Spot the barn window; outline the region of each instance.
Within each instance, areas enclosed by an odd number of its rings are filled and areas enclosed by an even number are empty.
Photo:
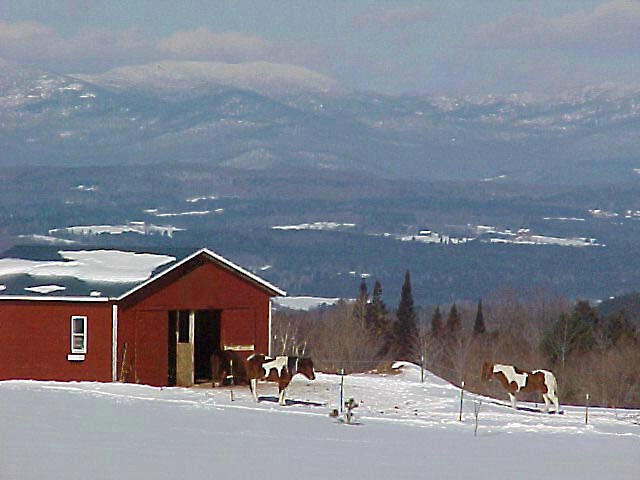
[[[78,353],[85,354],[87,351],[87,316],[71,316],[71,353]]]

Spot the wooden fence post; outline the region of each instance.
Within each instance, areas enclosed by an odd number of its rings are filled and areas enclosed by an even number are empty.
[[[345,373],[344,368],[341,368],[339,372],[337,374],[341,376],[340,387],[340,394],[339,413],[342,415],[344,411],[344,378],[346,374]]]
[[[479,414],[482,403],[482,400],[478,401],[475,401],[474,404],[475,425],[474,432],[474,437],[477,436],[477,433],[479,421]]]
[[[585,425],[588,425],[589,407],[589,400],[590,396],[589,393],[586,393],[586,397],[585,414]]]
[[[461,383],[460,403],[459,412],[459,417],[458,419],[461,423],[462,421],[462,417],[463,401],[464,389],[465,383],[463,379]]]

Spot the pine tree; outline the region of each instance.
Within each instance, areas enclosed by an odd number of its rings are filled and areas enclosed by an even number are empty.
[[[478,303],[477,312],[473,330],[474,335],[481,335],[485,333],[486,329],[482,308],[482,300],[480,299]]]
[[[599,322],[598,313],[596,309],[592,307],[588,301],[582,300],[578,300],[574,308],[573,315],[576,320],[588,324],[593,330],[597,327]]]
[[[413,298],[409,271],[407,270],[404,277],[400,300],[396,314],[398,320],[394,323],[393,336],[395,347],[399,360],[415,361],[417,357],[417,349],[418,332],[417,321]]]
[[[389,332],[389,324],[388,313],[382,297],[382,289],[380,281],[376,280],[374,286],[370,303],[368,304],[367,315],[367,325],[377,334],[383,336],[388,336]]]
[[[450,311],[447,318],[446,325],[446,332],[450,337],[455,338],[457,337],[462,327],[461,322],[461,318],[455,303],[451,307]]]
[[[611,345],[615,345],[621,341],[627,341],[634,340],[636,335],[636,328],[627,317],[623,311],[621,311],[605,319],[604,328],[603,328],[605,337]]]
[[[366,323],[367,312],[368,306],[368,291],[365,279],[362,277],[359,289],[359,294],[354,306],[353,314],[356,319],[363,327]]]
[[[594,348],[596,342],[595,333],[595,328],[598,323],[597,312],[585,301],[578,301],[575,306],[571,314],[561,314],[559,320],[550,326],[550,327],[542,338],[541,347],[543,351],[553,363],[558,362],[564,367],[567,359],[573,352],[587,352]]]
[[[432,337],[440,337],[444,332],[443,317],[439,306],[437,306],[431,318],[431,328],[430,332]]]
[[[365,279],[366,278],[362,277],[359,289],[359,299],[361,300],[368,301],[368,291]]]

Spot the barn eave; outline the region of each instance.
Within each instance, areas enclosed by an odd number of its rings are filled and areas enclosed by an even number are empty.
[[[58,302],[56,301],[65,302],[106,302],[113,301],[113,298],[105,297],[77,296],[48,296],[44,295],[40,296],[7,295],[6,295],[0,295],[0,301],[41,301]]]

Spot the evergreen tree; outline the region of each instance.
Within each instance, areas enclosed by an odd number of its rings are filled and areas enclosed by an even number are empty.
[[[396,314],[397,319],[394,325],[393,334],[394,344],[399,360],[415,361],[417,357],[418,345],[418,332],[417,321],[413,298],[409,271],[407,270],[404,277],[400,300]]]
[[[575,306],[572,314],[576,321],[588,324],[594,330],[598,325],[599,320],[597,310],[591,306],[589,302],[584,300],[578,300]]]
[[[356,319],[360,324],[364,326],[366,322],[367,313],[368,305],[368,291],[365,279],[362,277],[359,289],[359,293],[354,306],[353,314]]]
[[[478,303],[476,318],[475,319],[473,331],[474,335],[481,335],[485,333],[486,329],[482,308],[482,300],[480,299]]]
[[[364,300],[366,303],[368,300],[368,290],[366,282],[364,277],[362,277],[359,289],[359,298],[360,300]]]
[[[461,321],[461,317],[459,313],[455,303],[451,307],[447,318],[446,325],[446,331],[447,335],[453,338],[457,337],[460,331],[462,326]]]
[[[432,337],[440,337],[444,332],[443,317],[439,306],[437,306],[431,318],[431,328],[430,332]]]
[[[619,341],[625,341],[634,340],[636,335],[636,328],[625,315],[624,311],[621,311],[617,314],[606,318],[604,324],[603,333],[608,342],[612,345],[616,345]]]
[[[559,320],[553,324],[543,337],[541,347],[544,353],[549,357],[552,362],[558,362],[564,367],[567,359],[573,352],[586,352],[591,350],[595,346],[596,340],[594,332],[598,321],[597,312],[585,301],[578,301],[575,306],[571,314],[561,314]]]
[[[382,297],[382,289],[381,284],[377,279],[374,286],[370,303],[368,304],[367,313],[367,324],[369,328],[377,334],[383,336],[389,336],[389,322],[388,313]]]

